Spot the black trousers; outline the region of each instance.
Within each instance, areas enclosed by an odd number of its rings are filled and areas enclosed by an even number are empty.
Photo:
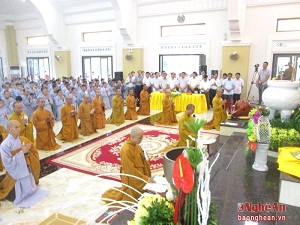
[[[140,97],[140,92],[142,91],[143,87],[143,85],[136,85],[135,90],[136,97],[138,100],[137,106],[138,105],[139,107]]]
[[[210,89],[209,92],[210,101],[209,102],[211,106],[213,106],[212,103],[212,101],[216,94],[216,90],[214,89]]]

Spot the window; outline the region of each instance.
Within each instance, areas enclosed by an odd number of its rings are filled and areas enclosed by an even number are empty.
[[[4,78],[3,67],[2,57],[0,57],[0,78]]]
[[[205,61],[205,55],[201,54],[197,54],[193,55],[160,55],[159,58],[160,71],[165,71],[169,74],[174,71],[177,75],[182,72],[187,72],[185,73],[190,74],[195,71],[199,74],[200,74],[200,66],[202,65],[206,65]]]
[[[29,76],[31,80],[36,80],[40,78],[48,79],[52,78],[50,76],[49,62],[49,58],[47,57],[37,57],[33,58],[27,58],[27,62],[28,76]]]
[[[300,31],[300,18],[286,18],[282,19],[278,19],[277,22],[277,32],[283,32],[296,31]]]
[[[113,68],[112,60],[112,56],[84,56],[86,57],[82,57],[82,61],[83,67],[82,65],[83,71],[83,77],[90,80],[93,79],[104,79],[107,81],[109,77],[112,78]]]
[[[48,43],[48,36],[40,36],[36,37],[28,37],[27,40],[27,44],[30,45],[47,45]]]
[[[272,74],[272,78],[277,77],[277,79],[282,79],[284,74],[292,70],[287,69],[289,68],[289,62],[291,62],[291,65],[294,69],[294,77],[296,81],[300,81],[300,70],[298,70],[300,63],[300,54],[295,54],[291,53],[289,54],[275,54],[273,55]]]
[[[162,26],[161,29],[161,35],[162,37],[179,36],[187,36],[200,35],[204,35],[205,33],[205,25],[204,23],[202,24],[194,24],[180,25],[166,26]]]
[[[111,41],[112,39],[112,31],[101,31],[97,32],[89,32],[83,33],[83,41],[86,42],[92,42],[107,41]]]

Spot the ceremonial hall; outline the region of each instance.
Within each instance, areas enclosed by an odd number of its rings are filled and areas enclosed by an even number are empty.
[[[78,0],[1,0],[0,19],[0,225],[90,224],[162,224],[279,225],[297,225],[300,220],[300,22],[299,14],[300,0]],[[172,223],[153,219],[145,223],[138,213],[139,203],[156,192],[164,198],[172,215]],[[122,195],[129,193],[126,184],[137,191],[127,202],[108,197],[111,189]],[[184,180],[188,176],[185,161],[193,174],[191,180]],[[189,152],[200,160],[194,167]],[[150,206],[146,210],[144,219],[152,216]],[[185,185],[192,187],[188,192]]]

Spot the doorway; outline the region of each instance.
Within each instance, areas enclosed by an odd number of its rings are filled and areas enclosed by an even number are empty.
[[[289,62],[291,62],[291,65],[294,69],[294,75],[295,81],[300,81],[300,68],[299,70],[300,62],[300,54],[290,53],[287,53],[283,54],[274,54],[273,57],[272,75],[272,79],[275,77],[281,80],[281,78],[282,80],[286,70],[286,74],[289,70]]]
[[[113,68],[112,56],[83,56],[82,59],[83,78],[85,78],[89,80],[95,79],[99,79],[99,80],[103,78],[106,81],[108,81],[108,78],[112,78]]]

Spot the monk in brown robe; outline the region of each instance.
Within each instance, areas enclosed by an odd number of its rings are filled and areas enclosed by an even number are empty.
[[[193,131],[188,127],[184,124],[186,123],[184,122],[191,123],[194,118],[193,119],[193,115],[195,108],[196,107],[192,104],[189,104],[186,106],[186,110],[184,114],[180,117],[179,122],[179,140],[177,146],[187,146],[187,141],[188,139],[189,146],[195,146],[195,144],[194,142],[189,136],[195,137],[195,135]]]
[[[120,155],[121,159],[121,173],[126,174],[133,175],[143,179],[147,182],[153,183],[154,182],[151,177],[150,165],[146,159],[145,154],[140,145],[143,138],[143,130],[137,127],[132,128],[130,136],[124,144],[121,149]],[[105,192],[102,196],[103,200],[107,202],[114,201],[129,201],[133,202],[134,200],[139,198],[140,196],[137,192],[123,185],[122,187],[114,189],[110,189]],[[125,176],[121,176],[121,182],[134,188],[142,193],[144,192],[143,189],[146,183],[142,181],[132,177]],[[122,193],[120,191],[126,192],[129,196]]]
[[[20,123],[21,127],[21,131],[20,136],[26,137],[27,138],[33,143],[34,143],[33,130],[33,124],[29,117],[23,111],[23,106],[22,102],[14,102],[13,105],[13,113],[9,116],[8,120],[16,120]]]
[[[76,140],[78,137],[78,128],[77,123],[78,117],[77,112],[74,105],[72,105],[72,96],[67,96],[66,99],[66,103],[61,109],[61,114],[62,128],[60,132],[57,136],[57,138],[64,141],[69,142]]]
[[[15,120],[11,120],[10,122],[9,120],[7,125],[9,133],[21,141],[22,145],[22,147],[15,149],[14,148],[11,152],[12,156],[14,156],[21,151],[23,151],[25,160],[27,165],[30,169],[33,176],[36,184],[39,184],[40,166],[39,155],[32,142],[30,142],[27,138],[20,136],[19,137],[20,129],[20,124],[19,122]],[[1,181],[0,186],[0,200],[5,199],[8,195],[13,189],[15,185],[15,181],[10,174],[6,172],[4,179]],[[16,138],[14,141],[11,142],[15,142]]]
[[[125,119],[128,120],[136,120],[138,119],[136,109],[136,100],[133,93],[133,89],[130,89],[128,93],[128,95],[126,99],[126,102],[127,110],[125,114]]]
[[[203,129],[208,130],[213,129],[220,130],[220,125],[227,117],[227,115],[225,107],[226,100],[223,100],[222,98],[223,90],[221,89],[217,89],[217,91],[215,97],[214,97],[212,102],[213,106],[213,116],[212,120],[204,124]]]
[[[124,108],[124,104],[123,100],[121,96],[121,89],[117,89],[116,94],[113,98],[112,101],[112,113],[110,117],[108,118],[107,123],[114,124],[118,126],[125,122]]]
[[[96,133],[96,130],[93,121],[94,111],[96,110],[92,109],[92,105],[89,103],[90,99],[90,96],[87,94],[85,94],[83,98],[84,101],[80,104],[79,109],[79,117],[81,125],[80,135],[81,133],[83,136],[87,136],[93,134],[91,133]]]
[[[137,109],[137,114],[140,115],[146,115],[146,116],[150,115],[150,96],[147,90],[148,88],[148,87],[145,83],[143,86],[143,89],[140,94],[140,106],[138,110]]]
[[[99,89],[96,90],[96,95],[92,101],[92,109],[94,109],[93,122],[96,129],[100,129],[104,128],[106,124],[105,111],[105,106],[101,98],[100,99],[101,93]]]
[[[158,120],[157,118],[156,122],[159,124],[166,125],[171,125],[175,123],[179,123],[178,122],[176,118],[176,115],[175,110],[174,103],[170,97],[171,92],[170,92],[169,88],[167,91],[166,89],[165,97],[162,101],[163,108],[162,115]]]
[[[45,104],[45,99],[41,98],[38,98],[37,102],[38,104],[38,108],[34,111],[33,116],[33,123],[35,127],[36,131],[36,148],[42,150],[56,150],[60,148],[61,146],[56,143],[55,136],[53,129],[54,125],[54,118],[51,113],[51,112],[47,110],[44,108]]]

